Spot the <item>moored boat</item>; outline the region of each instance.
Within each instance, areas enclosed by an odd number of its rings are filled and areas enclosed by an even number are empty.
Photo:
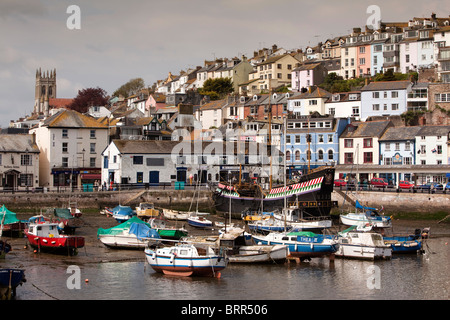
[[[278,244],[287,246],[289,250],[289,256],[302,259],[302,260],[332,255],[336,252],[339,246],[337,238],[338,237],[321,235],[306,231],[301,232],[296,232],[280,233],[272,232],[265,236],[257,235],[252,235],[256,243],[267,244]]]
[[[392,227],[392,222],[390,216],[380,215],[377,210],[379,209],[362,206],[357,200],[355,209],[362,209],[364,212],[358,212],[343,214],[340,215],[340,219],[343,224],[350,226],[357,226],[363,224],[370,224],[371,227],[376,228],[388,228]]]
[[[4,240],[0,240],[0,259],[4,259],[6,255],[6,254],[10,252],[12,248],[10,244],[9,244],[5,241]]]
[[[28,227],[25,231],[25,234],[31,246],[39,251],[43,251],[53,253],[65,253],[71,255],[77,254],[77,249],[84,247],[85,243],[84,237],[63,235],[59,233],[58,227],[58,223],[30,223]]]
[[[125,206],[119,205],[115,207],[110,211],[112,216],[117,222],[122,223],[128,220],[134,216],[136,216],[136,212],[129,206]]]
[[[256,232],[261,233],[278,232],[288,231],[292,229],[292,226],[288,225],[284,221],[278,220],[273,216],[267,215],[261,220],[255,220],[247,223],[248,226],[250,230]]]
[[[160,211],[155,208],[153,203],[149,202],[143,202],[138,205],[135,210],[138,217],[144,220],[147,220],[151,218],[157,217],[160,215]]]
[[[392,255],[392,248],[384,242],[383,236],[381,234],[371,231],[357,231],[357,226],[353,226],[339,233],[339,247],[335,254],[337,256],[335,257],[373,260],[384,259],[390,259]]]
[[[207,276],[220,277],[220,272],[227,267],[228,259],[223,255],[214,253],[214,252],[211,248],[207,248],[204,253],[199,253],[200,249],[191,244],[180,244],[176,246],[154,249],[146,248],[144,252],[148,263],[155,271],[168,275],[181,276]]]
[[[183,228],[179,228],[169,227],[164,219],[160,218],[153,218],[149,220],[150,227],[157,231],[161,238],[165,239],[169,239],[178,240],[188,235],[188,231],[187,230]]]
[[[26,282],[25,275],[25,270],[21,269],[7,268],[0,268],[0,301],[5,299],[9,300],[16,296],[16,288]]]
[[[166,219],[171,220],[186,220],[188,219],[190,214],[187,212],[180,211],[167,209],[163,209],[163,215]]]
[[[191,226],[198,228],[203,228],[212,227],[213,225],[212,221],[211,221],[207,219],[202,216],[200,216],[193,214],[195,215],[190,215],[187,220],[188,224]]]
[[[422,252],[423,230],[419,229],[416,229],[414,234],[406,235],[397,235],[387,236],[383,237],[385,244],[390,245],[394,254],[403,253],[417,253]],[[428,237],[428,233],[427,234]]]
[[[151,228],[150,224],[143,221],[137,217],[133,217],[114,227],[107,229],[99,228],[97,232],[97,237],[105,246],[120,249],[144,249],[150,241],[152,245],[160,242],[161,238],[157,231]]]
[[[9,210],[4,205],[0,208],[0,220],[2,229],[2,233],[7,233],[11,235],[19,233],[25,230],[27,225],[26,222],[17,219],[16,213],[13,212]]]
[[[238,228],[231,228],[225,232],[222,232],[219,236],[219,247],[225,248],[230,263],[278,263],[283,262],[287,259],[288,251],[287,246],[281,245],[269,245],[255,244],[251,235],[245,232],[244,229]]]

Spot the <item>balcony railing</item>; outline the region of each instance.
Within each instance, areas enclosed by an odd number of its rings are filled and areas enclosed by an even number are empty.
[[[427,98],[428,94],[427,96],[427,93],[408,93],[408,98]]]

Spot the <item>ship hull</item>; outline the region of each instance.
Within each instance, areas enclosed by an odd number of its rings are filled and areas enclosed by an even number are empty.
[[[303,182],[293,184],[280,188],[274,188],[262,198],[258,197],[241,196],[238,191],[232,187],[220,184],[219,185],[214,195],[215,209],[220,213],[229,213],[231,207],[231,214],[237,217],[245,210],[249,210],[269,212],[282,209],[285,203],[294,203],[300,207],[305,213],[314,216],[324,216],[329,215],[332,208],[337,206],[337,202],[331,200],[331,194],[333,190],[334,174],[334,168],[330,168],[304,177]]]

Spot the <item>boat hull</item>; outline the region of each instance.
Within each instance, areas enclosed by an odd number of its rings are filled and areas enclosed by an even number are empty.
[[[188,218],[187,221],[189,225],[198,228],[203,228],[212,227],[213,225],[214,224],[210,221],[205,219],[201,220],[193,218]]]
[[[16,288],[24,282],[26,281],[25,274],[23,269],[17,269],[5,268],[0,270],[0,300],[5,299],[9,299],[16,296]]]
[[[71,255],[76,254],[77,249],[84,247],[85,243],[84,237],[67,236],[53,237],[44,237],[38,236],[31,234],[26,231],[25,233],[30,244],[33,248],[43,252],[58,253],[68,253]]]
[[[158,254],[154,251],[149,249],[145,249],[145,253],[147,261],[152,268],[156,272],[180,276],[215,276],[227,266],[228,259],[217,255],[211,256],[189,257],[177,257],[173,255],[164,255]]]
[[[145,249],[146,245],[147,245],[148,241],[140,240],[135,236],[133,237],[129,236],[113,235],[101,235],[100,234],[99,239],[105,246],[112,248],[121,249]]]
[[[269,263],[277,263],[284,262],[287,258],[289,252],[287,247],[282,245],[256,245],[254,246],[243,246],[239,248],[239,253],[228,256],[230,263]]]
[[[341,258],[351,258],[356,259],[371,260],[390,259],[392,255],[392,251],[390,248],[378,247],[365,246],[359,245],[343,244],[341,243],[338,250],[336,251],[335,256]]]
[[[369,219],[363,214],[348,214],[346,215],[340,215],[340,219],[341,221],[344,225],[353,226],[357,226],[361,224],[370,224],[375,228],[388,228],[392,226],[390,218],[389,220],[379,220]]]
[[[402,254],[415,253],[419,252],[422,248],[422,241],[415,239],[412,237],[384,237],[384,240],[386,244],[391,246],[393,254]]]

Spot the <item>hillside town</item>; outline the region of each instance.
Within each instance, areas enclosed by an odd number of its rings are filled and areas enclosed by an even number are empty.
[[[58,98],[56,70],[36,70],[35,102],[30,101],[31,116],[12,121],[0,134],[0,190],[33,192],[78,190],[82,191],[105,190],[119,186],[152,187],[203,183],[217,184],[232,176],[264,183],[270,177],[280,185],[285,177],[293,181],[308,170],[326,165],[335,167],[335,179],[352,180],[367,182],[376,177],[383,178],[395,187],[402,181],[411,181],[415,186],[433,182],[445,185],[450,178],[450,17],[441,17],[434,14],[426,18],[413,18],[406,22],[381,22],[379,30],[355,27],[351,33],[320,41],[316,46],[289,50],[274,46],[254,51],[252,55],[204,61],[203,65],[173,73],[168,70],[167,77],[128,96],[111,96],[106,105],[88,105],[88,112],[82,113],[67,108],[74,99]],[[227,94],[216,98],[200,90],[207,80],[229,79],[233,89]]]

